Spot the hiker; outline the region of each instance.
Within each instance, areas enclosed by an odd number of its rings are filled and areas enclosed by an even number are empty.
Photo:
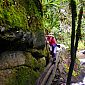
[[[48,33],[50,34],[46,35],[46,40],[49,45],[50,49],[50,53],[52,56],[54,62],[56,60],[56,56],[57,46],[57,42],[54,36],[53,37],[53,33]]]

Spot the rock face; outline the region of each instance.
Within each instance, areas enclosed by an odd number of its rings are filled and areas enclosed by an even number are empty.
[[[25,60],[26,58],[24,54],[22,54],[24,53],[20,51],[16,51],[12,52],[14,51],[8,51],[10,52],[5,52],[1,54],[0,59],[1,57],[0,62],[0,69],[3,69],[15,67],[20,65],[24,65],[25,64]]]
[[[3,52],[0,56],[0,85],[34,85],[35,82],[39,75],[42,70],[43,72],[44,66],[45,68],[46,62],[44,56],[41,58],[37,60],[34,58],[30,52],[16,51],[5,51],[7,52]]]
[[[1,30],[0,33],[0,85],[34,85],[34,84],[36,80],[39,76],[42,71],[43,71],[46,64],[46,62],[45,58],[47,55],[44,48],[45,48],[45,41],[44,32],[43,30],[39,30],[35,32],[26,31],[20,30],[16,30],[9,29],[9,30],[5,31],[7,30]]]
[[[10,0],[12,1],[1,1],[0,3],[1,11],[2,9],[3,13],[1,13],[0,20],[0,85],[34,85],[34,84],[40,73],[44,69],[45,65],[46,65],[45,60],[46,55],[41,54],[44,52],[45,42],[43,26],[42,21],[42,8],[41,3],[40,1],[28,0]],[[35,51],[36,49],[38,51]],[[3,15],[3,18],[1,18],[2,17]],[[6,4],[4,3],[6,2]],[[4,19],[4,23],[3,21]],[[32,51],[33,49],[34,51]]]
[[[43,49],[45,46],[45,39],[43,30],[39,30],[33,33],[34,32],[25,32],[21,30],[16,31],[12,30],[14,31],[10,30],[9,31],[5,31],[0,34],[0,48],[1,46],[0,50],[1,52],[7,50],[25,50],[31,48]]]
[[[33,44],[35,48],[40,48],[41,49],[45,47],[45,40],[44,33],[41,29],[40,31],[38,31],[34,34],[33,39]]]

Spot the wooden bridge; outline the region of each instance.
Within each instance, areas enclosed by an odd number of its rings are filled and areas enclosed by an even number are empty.
[[[60,51],[57,51],[56,62],[54,64],[52,58],[49,63],[42,74],[40,76],[36,82],[36,84],[34,85],[51,85],[56,73],[57,68],[59,60],[60,60]]]

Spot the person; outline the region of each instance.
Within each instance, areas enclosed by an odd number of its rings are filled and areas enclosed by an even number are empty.
[[[50,49],[50,52],[52,56],[54,62],[56,59],[56,55],[57,47],[56,49],[57,45],[57,42],[54,36],[53,37],[53,33],[48,33],[50,34],[46,35],[46,40],[49,45]]]

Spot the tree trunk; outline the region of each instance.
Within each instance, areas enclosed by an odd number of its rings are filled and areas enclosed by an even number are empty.
[[[72,35],[71,35],[71,64],[70,65],[67,81],[66,85],[70,85],[71,83],[72,72],[73,72],[74,64],[75,64],[75,59],[76,59],[76,51],[77,51],[77,47],[78,47],[78,42],[81,35],[81,30],[80,27],[81,27],[81,19],[82,19],[82,14],[83,14],[83,6],[81,8],[79,13],[79,17],[78,17],[78,27],[77,27],[77,32],[76,32],[76,41],[74,46],[74,40],[75,40],[75,19],[76,19],[76,15],[75,14],[76,14],[76,9],[73,9],[74,8],[74,6],[77,6],[75,4],[72,4],[73,3],[75,2],[73,0],[71,0],[71,10],[72,10]],[[73,5],[74,5],[74,6]],[[73,7],[73,8],[72,8]],[[74,10],[74,11],[73,11]],[[74,12],[74,13],[73,13]]]
[[[72,74],[74,66],[75,60],[75,49],[74,45],[75,35],[75,22],[77,14],[76,11],[76,4],[74,0],[71,0],[70,5],[71,5],[72,17],[72,28],[71,41],[71,62],[68,75],[67,81],[66,85],[70,85],[71,81]]]

